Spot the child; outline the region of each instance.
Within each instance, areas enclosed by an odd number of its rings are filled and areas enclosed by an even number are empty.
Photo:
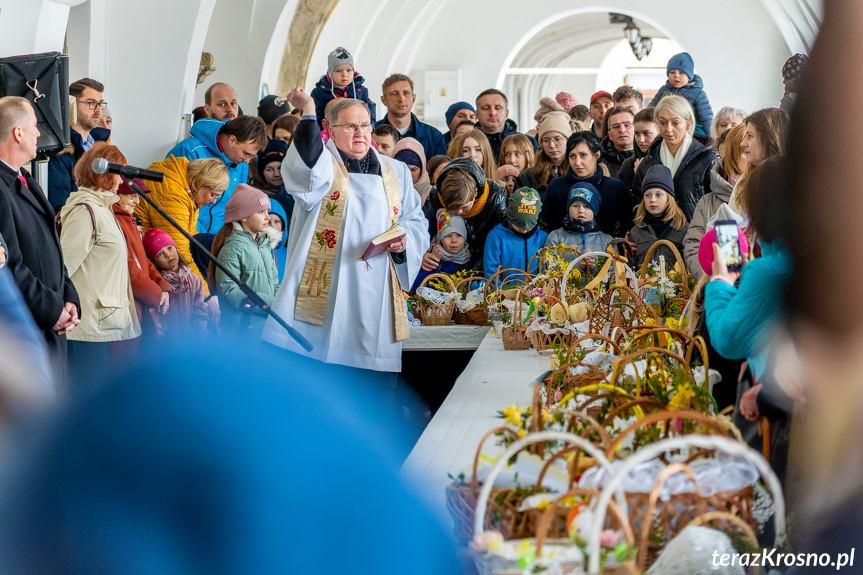
[[[258,153],[257,158],[256,176],[252,185],[265,193],[271,200],[275,200],[281,206],[288,218],[284,222],[286,231],[289,226],[291,216],[295,202],[293,196],[286,192],[281,175],[281,166],[289,146],[283,141],[275,138],[270,140],[265,148]]]
[[[648,251],[655,242],[662,239],[672,242],[682,254],[684,240],[688,227],[685,215],[676,202],[674,195],[674,184],[670,169],[660,164],[656,164],[647,171],[642,184],[643,194],[642,202],[637,206],[634,220],[635,225],[627,235],[627,240],[636,244],[636,265],[641,266]],[[662,246],[654,252],[651,261],[655,263],[659,261],[660,256],[664,256],[669,271],[675,263],[677,258],[667,246]]]
[[[784,94],[779,107],[784,111],[790,114],[794,107],[796,101],[801,79],[808,60],[808,56],[803,54],[798,53],[788,59],[783,66],[782,72],[784,87]]]
[[[393,158],[407,164],[411,172],[413,185],[420,197],[420,205],[424,204],[428,198],[431,191],[431,186],[429,177],[426,171],[426,161],[424,149],[421,143],[417,140],[411,137],[401,138],[393,151]]]
[[[559,245],[565,245],[575,248],[580,253],[588,251],[604,252],[613,238],[601,231],[595,218],[600,209],[601,203],[601,196],[597,190],[592,184],[585,182],[576,183],[571,189],[567,206],[568,213],[564,218],[562,227],[551,232],[546,240],[544,248]],[[595,261],[593,257],[588,257],[579,262],[579,267],[583,270],[589,270],[595,268]],[[570,261],[575,258],[569,254],[565,254],[565,260]]]
[[[400,141],[400,135],[394,127],[388,124],[381,124],[375,128],[372,134],[372,138],[378,151],[382,154],[389,157],[393,157],[395,145]]]
[[[268,234],[269,214],[271,203],[266,194],[246,184],[238,184],[225,209],[225,224],[214,239],[213,252],[229,270],[259,295],[268,305],[272,305],[279,287],[278,273],[272,254],[273,244]],[[246,328],[257,335],[262,329],[267,315],[256,306],[247,311],[242,307],[246,296],[237,284],[211,262],[209,267],[208,278],[211,292],[220,296],[221,321],[222,329]]]
[[[270,219],[267,234],[270,236],[271,242],[275,242],[272,252],[277,269],[280,284],[283,279],[287,255],[288,234],[286,228],[288,220],[282,207],[276,202],[271,202],[269,213]]]
[[[696,116],[696,123],[695,132],[704,136],[708,136],[713,119],[713,112],[707,96],[703,89],[703,82],[700,76],[694,74],[694,61],[688,53],[684,52],[671,57],[667,65],[668,82],[658,90],[653,100],[654,107],[660,102],[663,97],[673,94],[682,96],[691,102]]]
[[[515,189],[515,183],[520,171],[515,167],[506,163],[498,168],[499,179],[504,182],[507,198],[511,196]]]
[[[177,245],[170,235],[159,229],[153,228],[146,232],[142,240],[147,258],[154,264],[171,288],[169,309],[165,315],[161,317],[162,327],[169,333],[196,331],[206,332],[208,318],[207,306],[204,302],[205,296],[202,279],[189,268],[189,262],[177,249]]]
[[[537,270],[537,262],[527,270],[532,258],[544,245],[548,235],[537,226],[542,205],[539,193],[531,188],[523,187],[516,190],[509,198],[505,221],[489,231],[484,249],[484,271],[486,279],[497,273],[498,267],[525,270],[535,274]]]
[[[464,219],[460,216],[448,213],[445,209],[439,209],[436,214],[437,220],[437,232],[436,236],[437,244],[430,249],[440,260],[438,268],[433,271],[420,270],[411,289],[413,293],[427,276],[436,273],[454,274],[469,268],[471,253],[466,240],[467,234]]]
[[[328,67],[327,72],[317,83],[311,94],[315,102],[317,119],[319,127],[325,117],[325,110],[327,103],[336,98],[355,98],[363,101],[368,105],[372,122],[376,121],[376,114],[375,105],[369,98],[367,89],[363,87],[364,78],[355,72],[353,58],[346,49],[339,47],[328,55]]]

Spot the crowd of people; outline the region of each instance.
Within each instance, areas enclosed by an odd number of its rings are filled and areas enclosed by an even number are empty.
[[[762,389],[759,377],[767,351],[758,337],[776,310],[762,285],[780,286],[790,273],[783,245],[763,229],[761,209],[774,159],[784,154],[789,117],[807,57],[793,56],[782,70],[787,91],[780,106],[749,113],[730,105],[713,112],[693,59],[686,52],[670,58],[666,81],[650,100],[630,85],[595,92],[585,107],[567,92],[542,100],[533,126],[523,133],[509,116],[507,95],[496,89],[483,90],[472,102],[454,102],[445,113],[446,133],[422,121],[412,112],[416,99],[412,78],[396,73],[382,81],[381,118],[349,51],[340,47],[329,55],[327,69],[309,96],[298,88],[285,98],[267,96],[260,101],[256,116],[242,114],[234,88],[221,82],[208,87],[189,135],[149,167],[165,174],[164,182],[127,181],[119,175],[94,172],[95,159],[124,164],[123,152],[110,142],[111,121],[101,83],[85,77],[69,86],[75,100],[70,147],[49,159],[46,191],[24,167],[35,157],[38,130],[32,104],[23,98],[0,98],[0,269],[13,278],[42,341],[57,383],[72,393],[88,387],[91,376],[136,353],[141,341],[178,333],[210,338],[227,331],[311,355],[324,361],[389,372],[399,372],[404,310],[400,293],[416,288],[429,273],[474,270],[489,277],[502,267],[529,270],[534,255],[544,247],[566,245],[580,252],[603,251],[618,238],[627,243],[638,266],[656,240],[668,240],[683,254],[687,270],[697,281],[703,318],[697,326],[741,389],[720,391],[721,403],[736,403],[739,415],[751,421],[785,403]],[[729,272],[713,252],[711,230],[717,220],[737,222],[755,260],[746,267],[760,272]],[[238,278],[312,343],[316,351],[309,352],[249,300]],[[389,266],[361,260],[371,239],[396,226],[405,236],[387,245]],[[652,260],[673,259],[666,247],[653,252]],[[743,379],[734,375],[744,359],[750,368]],[[599,265],[593,257],[579,262],[586,271]],[[208,259],[207,249],[221,261],[223,268]],[[140,199],[145,192],[162,210]]]

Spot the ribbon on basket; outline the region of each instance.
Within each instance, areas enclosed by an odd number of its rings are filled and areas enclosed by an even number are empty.
[[[590,290],[598,286],[608,274],[612,264],[614,264],[616,285],[625,285],[626,281],[626,265],[628,261],[627,257],[622,256],[615,251],[612,245],[609,245],[606,250],[610,257],[607,258],[603,266],[592,281],[587,284],[583,289]]]

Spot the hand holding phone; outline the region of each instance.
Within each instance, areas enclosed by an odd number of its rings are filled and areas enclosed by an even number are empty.
[[[720,220],[715,223],[716,244],[718,245],[720,257],[728,271],[740,271],[743,265],[743,256],[740,246],[740,231],[737,223],[733,220]]]

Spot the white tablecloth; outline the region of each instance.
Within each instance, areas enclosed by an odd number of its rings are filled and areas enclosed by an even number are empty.
[[[475,350],[479,347],[485,336],[491,328],[490,326],[477,326],[452,324],[447,326],[418,326],[410,328],[410,338],[402,343],[402,351],[420,351]]]
[[[471,465],[477,447],[484,434],[501,422],[496,411],[511,405],[528,406],[532,399],[531,383],[550,367],[550,357],[539,357],[535,350],[519,351],[505,351],[499,338],[491,331],[484,339],[465,370],[457,380],[452,390],[427,427],[402,467],[402,472],[406,478],[414,483],[441,517],[446,517],[445,500],[445,488],[451,481],[446,474],[456,476]],[[487,447],[491,447],[495,440],[490,438]]]

